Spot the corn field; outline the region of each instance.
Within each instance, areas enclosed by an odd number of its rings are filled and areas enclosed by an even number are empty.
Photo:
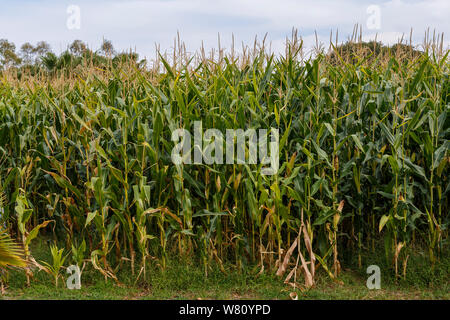
[[[221,49],[208,55],[202,50],[191,56],[179,45],[170,56],[161,54],[151,68],[142,68],[130,63],[95,67],[87,63],[69,72],[17,77],[13,72],[3,72],[0,84],[0,171],[1,223],[23,247],[25,261],[33,262],[30,242],[37,237],[49,237],[56,240],[82,264],[88,262],[105,277],[117,280],[117,269],[127,263],[136,277],[145,277],[150,259],[165,269],[170,255],[194,256],[204,268],[206,276],[214,263],[226,272],[224,265],[232,264],[238,270],[255,265],[260,272],[275,272],[280,276],[291,270],[286,281],[301,267],[307,287],[314,285],[315,269],[322,268],[332,279],[339,275],[343,263],[341,251],[350,249],[358,256],[364,250],[374,250],[377,241],[384,241],[386,258],[398,274],[406,271],[409,252],[415,244],[424,247],[432,265],[438,262],[443,248],[448,242],[450,175],[450,128],[448,114],[450,110],[449,51],[431,42],[421,53],[405,45],[397,50],[374,53],[357,41],[351,43],[355,51],[344,51],[332,45],[330,52],[318,51],[307,57],[298,38],[287,40],[285,55],[271,55],[263,44],[243,48],[239,54]],[[178,165],[171,162],[172,132],[180,127],[192,130],[194,121],[200,121],[205,129],[279,129],[279,171],[273,176],[262,175],[259,164],[202,164]],[[32,278],[31,270],[26,270],[28,278]]]

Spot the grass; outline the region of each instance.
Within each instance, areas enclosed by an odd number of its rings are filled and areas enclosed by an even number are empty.
[[[110,280],[106,283],[101,274],[88,267],[82,275],[82,290],[70,290],[65,288],[65,281],[61,281],[59,288],[55,288],[52,277],[43,272],[36,272],[30,287],[24,285],[26,281],[25,274],[20,271],[10,271],[9,287],[0,299],[86,299],[109,300],[180,299],[256,299],[290,299],[288,294],[295,290],[286,285],[275,275],[267,272],[259,276],[252,268],[246,268],[250,271],[239,272],[230,265],[226,266],[227,274],[222,273],[219,268],[213,265],[209,274],[205,279],[203,267],[191,259],[179,259],[175,261],[176,257],[172,257],[165,271],[152,263],[149,267],[147,281],[140,280],[136,283],[128,264],[123,266],[118,273],[119,285]],[[358,270],[350,262],[344,269],[338,281],[334,281],[320,272],[315,287],[308,290],[296,289],[300,300],[318,299],[336,300],[357,299],[386,299],[390,300],[417,299],[450,299],[450,288],[448,279],[450,272],[450,254],[445,254],[433,270],[427,267],[426,256],[415,252],[411,257],[412,264],[406,278],[396,281],[393,272],[378,254],[363,254],[363,265],[378,264],[382,271],[381,290],[368,290],[365,285],[367,277],[364,270]],[[39,241],[32,248],[37,261],[50,259],[46,241]]]

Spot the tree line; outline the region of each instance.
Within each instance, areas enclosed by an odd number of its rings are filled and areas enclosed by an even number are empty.
[[[134,61],[140,68],[145,62],[145,60],[139,60],[139,54],[132,52],[119,52],[115,50],[111,40],[104,39],[100,47],[96,50],[90,49],[86,43],[81,40],[74,40],[66,49],[58,55],[53,52],[50,45],[45,41],[39,41],[34,45],[29,42],[24,43],[18,50],[14,43],[5,39],[0,39],[0,71],[11,69],[16,69],[20,72],[28,71],[28,73],[34,74],[43,71],[53,72],[64,69],[72,69],[81,64],[83,60],[90,61],[93,65],[98,66],[105,64],[111,61],[114,64],[125,61]]]

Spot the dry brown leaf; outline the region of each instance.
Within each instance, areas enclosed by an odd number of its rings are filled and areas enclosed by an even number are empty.
[[[279,268],[276,273],[277,276],[282,276],[285,272],[291,256],[293,252],[297,246],[298,242],[298,236],[293,243],[291,245],[284,258],[283,262],[279,267]]]

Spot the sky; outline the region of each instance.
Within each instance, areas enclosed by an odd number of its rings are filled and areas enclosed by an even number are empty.
[[[373,39],[377,34],[377,39],[389,44],[396,43],[403,35],[409,40],[410,31],[413,27],[413,42],[418,45],[422,43],[426,29],[444,33],[445,46],[449,47],[450,15],[450,0],[393,0],[389,1],[373,0],[318,0],[314,1],[292,0],[116,0],[99,0],[95,1],[79,0],[0,0],[0,39],[4,38],[14,42],[18,48],[25,42],[35,43],[42,40],[47,41],[55,52],[60,53],[75,39],[82,39],[93,49],[98,49],[104,38],[110,40],[118,51],[133,49],[143,57],[152,58],[155,54],[155,44],[159,44],[161,51],[171,51],[178,31],[189,52],[194,52],[203,44],[206,49],[217,46],[219,33],[222,47],[230,49],[232,34],[237,48],[241,47],[241,43],[252,44],[255,38],[262,39],[266,33],[273,52],[283,51],[286,36],[290,36],[293,27],[297,29],[307,49],[315,44],[315,31],[320,42],[328,45],[331,31],[339,30],[339,42],[348,39],[355,24],[362,25],[364,40]]]

